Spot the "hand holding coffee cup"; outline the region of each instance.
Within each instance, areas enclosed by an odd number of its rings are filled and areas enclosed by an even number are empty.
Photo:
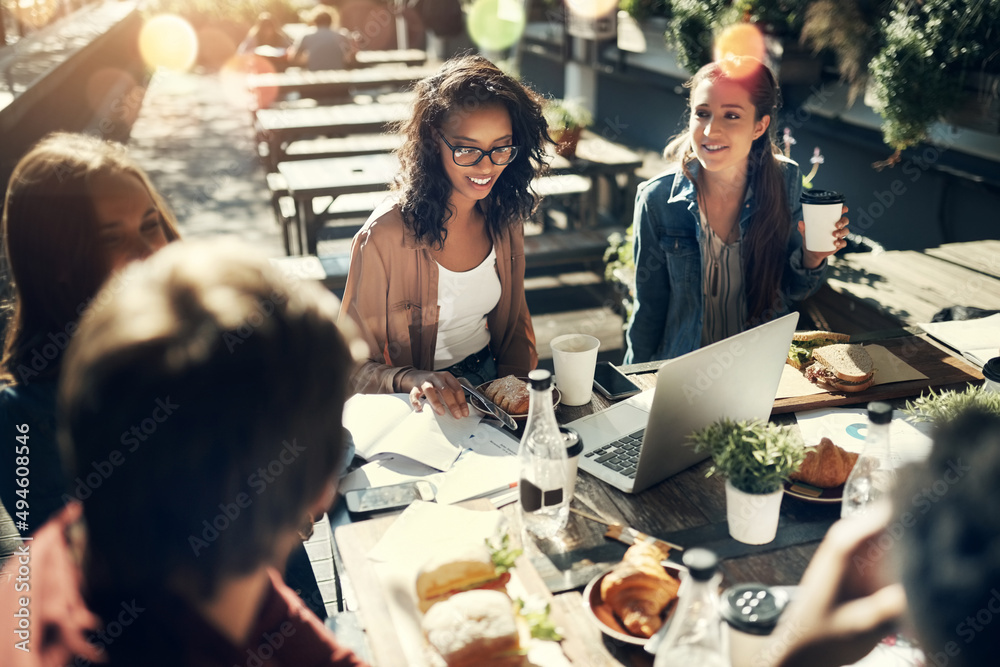
[[[836,192],[825,190],[811,190],[803,192],[800,198],[804,219],[798,223],[798,228],[803,237],[803,262],[806,269],[816,269],[824,259],[846,246],[845,238],[849,232],[848,228],[849,220],[843,215],[849,210],[844,204],[844,196]]]

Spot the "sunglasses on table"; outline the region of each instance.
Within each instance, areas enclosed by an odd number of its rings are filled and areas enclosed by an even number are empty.
[[[473,147],[453,145],[440,133],[441,138],[452,152],[453,161],[459,166],[467,167],[477,165],[484,157],[488,157],[494,165],[501,166],[509,164],[517,155],[519,147],[512,145],[496,147],[488,151]]]

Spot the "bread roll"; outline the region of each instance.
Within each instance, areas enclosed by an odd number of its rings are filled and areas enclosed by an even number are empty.
[[[798,471],[789,476],[792,481],[800,481],[821,488],[834,488],[845,483],[859,455],[855,453],[848,452],[835,444],[829,438],[822,438],[818,446],[807,449],[806,457]]]
[[[528,385],[512,374],[495,380],[489,384],[483,394],[502,409],[511,414],[522,415],[527,414],[530,402]]]
[[[524,664],[525,656],[519,651],[520,641],[519,632],[511,600],[505,594],[494,591],[475,590],[457,594],[430,609],[424,616],[421,622],[422,630],[430,645],[448,667],[475,667],[487,665],[495,667],[512,667]]]
[[[459,553],[444,554],[428,561],[419,570],[415,585],[419,608],[423,612],[457,592],[489,586],[503,587],[510,578],[506,574],[498,575],[489,550],[485,545],[475,545]]]

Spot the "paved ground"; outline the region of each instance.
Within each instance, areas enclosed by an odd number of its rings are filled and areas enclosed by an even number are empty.
[[[271,208],[263,170],[256,157],[250,115],[245,94],[239,82],[218,74],[178,73],[160,70],[151,81],[129,141],[130,151],[176,212],[183,236],[189,238],[224,235],[237,237],[259,248],[269,256],[284,255],[280,231]]]

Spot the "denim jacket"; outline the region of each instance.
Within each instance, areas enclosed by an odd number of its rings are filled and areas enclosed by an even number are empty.
[[[638,189],[634,216],[635,306],[628,326],[625,364],[673,358],[697,349],[701,344],[704,304],[703,291],[702,244],[707,242],[701,231],[699,207],[694,185],[679,168],[675,167],[641,184]],[[803,266],[802,239],[796,227],[802,216],[800,172],[796,163],[779,157],[784,168],[792,224],[787,245],[788,262],[782,277],[781,312],[772,313],[771,318],[786,314],[791,306],[811,294],[820,286],[827,264],[826,260],[812,271]],[[757,205],[752,189],[748,187],[740,220],[741,237],[745,238]],[[693,176],[697,176],[698,162],[689,165]]]

